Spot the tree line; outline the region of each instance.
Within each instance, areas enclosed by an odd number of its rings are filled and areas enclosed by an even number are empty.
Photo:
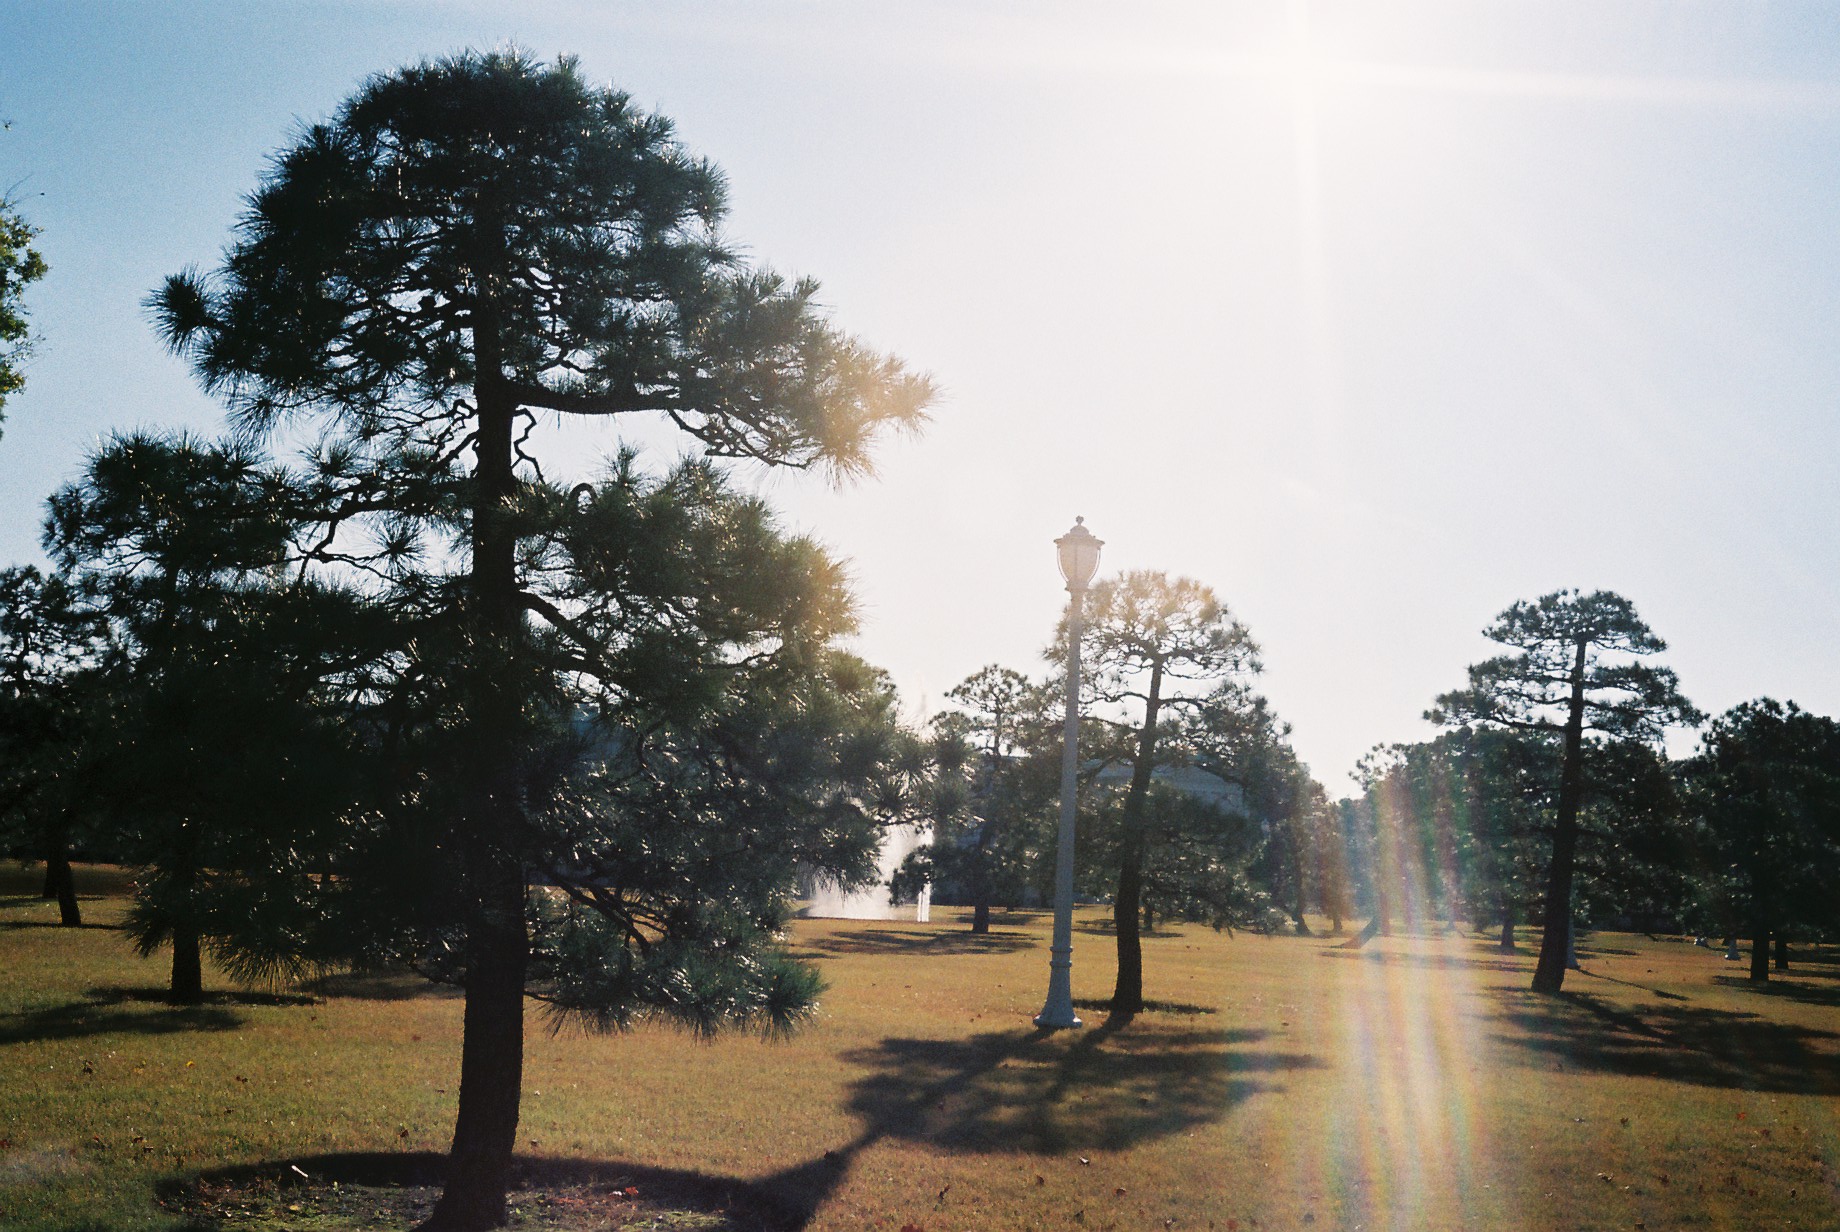
[[[1328,917],[1332,932],[1365,913],[1355,946],[1392,926],[1466,921],[1514,951],[1520,924],[1542,926],[1534,989],[1559,992],[1579,928],[1607,925],[1751,940],[1750,978],[1767,982],[1771,960],[1786,968],[1790,942],[1832,940],[1840,926],[1840,722],[1767,698],[1744,703],[1709,721],[1682,696],[1675,673],[1653,661],[1666,647],[1620,594],[1566,590],[1509,606],[1485,632],[1505,653],[1470,667],[1466,685],[1438,697],[1424,717],[1445,730],[1431,740],[1375,748],[1358,767],[1359,794],[1334,802],[1289,747],[1289,729],[1251,686],[1258,670],[1257,646],[1206,586],[1146,570],[1099,582],[1082,653],[1094,668],[1081,693],[1090,731],[1081,744],[1079,878],[1081,893],[1110,902],[1120,958],[1113,1012],[1142,1009],[1141,935],[1157,917],[1307,934],[1306,913]],[[906,893],[929,880],[974,906],[972,929],[987,930],[991,903],[1046,902],[1051,878],[1060,745],[1058,683],[992,664],[960,684],[930,728],[941,772],[934,787],[935,842],[911,857],[895,885]],[[1670,760],[1663,737],[1702,727],[1697,752]],[[1065,660],[1065,625],[1047,660]]]

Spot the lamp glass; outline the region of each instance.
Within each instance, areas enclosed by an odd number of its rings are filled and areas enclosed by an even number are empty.
[[[1061,573],[1070,588],[1084,589],[1095,574],[1103,541],[1096,538],[1083,524],[1083,518],[1079,518],[1069,532],[1055,541]]]

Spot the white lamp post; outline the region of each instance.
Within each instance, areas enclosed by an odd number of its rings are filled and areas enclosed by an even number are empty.
[[[1080,691],[1080,655],[1084,594],[1096,570],[1102,543],[1083,526],[1083,518],[1076,518],[1076,525],[1056,542],[1060,568],[1071,596],[1068,627],[1068,655],[1060,813],[1049,987],[1044,1008],[1034,1020],[1036,1026],[1049,1029],[1072,1028],[1083,1025],[1073,1010],[1070,985],[1072,911]]]

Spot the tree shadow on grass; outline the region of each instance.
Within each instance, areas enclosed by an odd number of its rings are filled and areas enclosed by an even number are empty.
[[[366,972],[333,974],[310,980],[300,986],[306,992],[320,998],[392,1002],[431,998],[457,999],[463,996],[463,990],[453,985],[436,983],[413,972],[401,971],[370,971]]]
[[[128,1008],[136,1000],[159,1001],[159,997],[116,997],[95,995],[109,990],[92,990],[91,996],[83,1000],[19,1013],[0,1015],[0,1046],[46,1041],[81,1039],[113,1034],[132,1035],[160,1035],[231,1030],[243,1024],[243,1017],[224,1005],[211,1003],[182,1007],[163,1006],[156,1010]]]
[[[447,1175],[448,1157],[428,1152],[321,1154],[211,1170],[169,1178],[155,1185],[156,1196],[167,1209],[192,1219],[179,1232],[215,1232],[225,1222],[215,1213],[237,1194],[329,1190],[333,1185],[402,1191],[411,1218],[426,1214]],[[646,1203],[671,1209],[672,1214],[727,1220],[719,1226],[758,1229],[762,1232],[793,1232],[808,1220],[804,1207],[786,1204],[768,1186],[689,1170],[659,1168],[611,1160],[587,1160],[519,1155],[514,1162],[512,1189],[539,1192],[582,1190],[618,1198],[630,1188]],[[705,1226],[695,1221],[681,1226]]]
[[[967,931],[929,931],[871,928],[830,936],[802,939],[796,956],[817,957],[856,954],[907,954],[931,956],[1011,953],[1040,946],[1041,939],[1028,933],[998,930],[985,934],[973,934]]]
[[[1551,1057],[1576,1070],[1663,1078],[1693,1085],[1729,1089],[1832,1096],[1840,1094],[1840,1033],[1772,1021],[1756,1013],[1676,1005],[1622,1009],[1588,993],[1572,992],[1551,996],[1516,990],[1505,994],[1501,1017],[1515,1029],[1495,1037],[1509,1046]]]
[[[1688,1001],[1692,999],[1684,994],[1675,993],[1583,969],[1579,969],[1575,975],[1637,989],[1664,1000]]]
[[[1280,1074],[1325,1067],[1315,1056],[1255,1048],[1268,1036],[1264,1031],[1198,1030],[1145,1017],[1076,1032],[991,1032],[953,1040],[889,1038],[870,1048],[844,1053],[840,1060],[867,1071],[854,1084],[848,1105],[865,1126],[855,1141],[761,1182],[778,1200],[810,1219],[835,1189],[858,1153],[885,1139],[909,1141],[952,1152],[1025,1152],[1049,1156],[1088,1150],[1118,1150],[1220,1119],[1253,1095],[1281,1091]]]
[[[1348,950],[1335,946],[1316,950],[1319,957],[1356,961],[1384,965],[1436,970],[1467,968],[1525,975],[1532,969],[1524,962],[1515,962],[1499,957],[1494,958],[1447,954],[1414,954],[1377,950]]]
[[[1183,1015],[1210,1015],[1218,1013],[1218,1008],[1188,1003],[1153,1000],[1145,1000],[1143,1013],[1157,1013]],[[1072,1002],[1075,1008],[1098,1012],[1111,1010],[1110,999],[1076,999]],[[1231,1040],[1227,1042],[1244,1042]]]
[[[513,1188],[535,1190],[588,1186],[610,1194],[631,1186],[649,1201],[727,1219],[726,1227],[792,1232],[806,1227],[847,1175],[857,1154],[885,1139],[912,1141],[955,1152],[1022,1151],[1052,1155],[1078,1150],[1119,1149],[1221,1118],[1254,1094],[1281,1091],[1280,1074],[1324,1067],[1314,1056],[1262,1049],[1267,1033],[1259,1030],[1198,1030],[1141,1017],[1128,1028],[1112,1024],[1081,1032],[995,1032],[958,1040],[891,1038],[841,1057],[865,1071],[852,1088],[848,1106],[864,1123],[852,1142],[756,1181],[611,1161],[518,1157]],[[222,1220],[199,1217],[223,1208],[222,1196],[262,1186],[374,1186],[405,1190],[442,1184],[447,1158],[431,1153],[355,1153],[282,1160],[188,1174],[161,1182],[156,1191],[169,1210],[193,1218],[183,1232],[213,1232]]]
[[[1773,973],[1768,982],[1751,982],[1747,976],[1715,974],[1712,981],[1717,985],[1766,997],[1778,998],[1816,1005],[1840,1007],[1840,987],[1804,983],[1784,973]]]

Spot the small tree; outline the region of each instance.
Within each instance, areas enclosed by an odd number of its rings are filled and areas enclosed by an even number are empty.
[[[307,954],[259,953],[252,937],[300,935],[299,874],[325,870],[330,837],[356,792],[349,726],[335,725],[322,701],[327,687],[342,677],[353,648],[354,601],[304,579],[285,583],[271,571],[285,559],[289,533],[281,477],[235,447],[140,435],[117,439],[93,457],[85,477],[52,496],[45,544],[85,597],[90,615],[110,630],[110,654],[91,688],[92,719],[84,787],[124,855],[140,868],[129,926],[143,955],[169,944],[173,953],[170,998],[188,1004],[203,997],[202,953],[214,948],[241,974],[257,978],[299,968]]]
[[[1257,649],[1248,633],[1204,584],[1154,571],[1134,571],[1096,585],[1088,595],[1082,652],[1097,717],[1112,729],[1113,755],[1130,767],[1130,778],[1117,812],[1117,838],[1111,863],[1116,874],[1113,908],[1119,968],[1111,1004],[1112,1014],[1127,1018],[1143,1010],[1141,926],[1147,857],[1163,836],[1148,805],[1153,778],[1159,768],[1187,760],[1186,745],[1167,739],[1184,718],[1202,710],[1224,688],[1233,688],[1238,677],[1258,671]],[[1065,621],[1049,654],[1053,662],[1065,662]]]
[[[1049,715],[1052,700],[1043,688],[1011,669],[989,664],[946,694],[960,709],[943,712],[934,718],[932,739],[935,773],[931,786],[933,841],[911,854],[895,878],[895,897],[907,899],[928,883],[959,887],[973,905],[972,933],[988,934],[993,899],[1002,898],[1013,904],[1051,868],[1053,836],[1050,829],[1058,746],[1051,753],[1043,734],[1054,726]]]
[[[1533,982],[1534,991],[1557,993],[1562,987],[1572,924],[1572,897],[1579,831],[1578,818],[1585,791],[1585,744],[1588,733],[1614,739],[1657,740],[1668,726],[1696,723],[1701,716],[1679,692],[1674,672],[1639,661],[1667,648],[1638,617],[1630,601],[1611,592],[1563,590],[1511,606],[1484,633],[1513,651],[1470,667],[1468,688],[1440,696],[1426,717],[1438,724],[1470,723],[1555,736],[1562,746],[1541,948]]]
[[[1833,901],[1833,888],[1840,883],[1840,723],[1767,698],[1741,704],[1717,717],[1703,735],[1700,752],[1681,766],[1690,812],[1697,823],[1715,894],[1729,904],[1729,913],[1753,939],[1749,978],[1758,982],[1768,981],[1770,942],[1796,926],[1830,926],[1840,918]]]

